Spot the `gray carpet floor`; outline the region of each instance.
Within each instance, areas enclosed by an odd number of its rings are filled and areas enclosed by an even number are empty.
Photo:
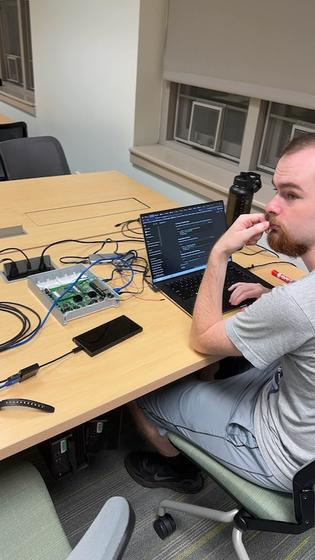
[[[119,450],[101,451],[92,458],[88,467],[58,481],[46,477],[46,481],[63,526],[71,545],[75,545],[86,530],[106,500],[113,495],[123,495],[129,500],[136,514],[136,525],[124,557],[127,560],[220,560],[225,559],[236,560],[231,541],[231,526],[195,518],[183,514],[173,513],[178,530],[163,542],[157,535],[152,526],[160,500],[165,498],[191,502],[201,505],[226,510],[233,508],[236,504],[208,477],[204,489],[197,495],[184,496],[166,489],[145,489],[134,482],[126,472],[123,463],[123,458],[131,446],[123,444]],[[251,560],[310,560],[315,558],[315,529],[300,536],[295,536],[250,532],[245,535],[244,542]]]

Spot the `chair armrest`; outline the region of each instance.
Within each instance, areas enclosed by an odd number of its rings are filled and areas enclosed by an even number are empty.
[[[121,558],[130,538],[134,525],[135,518],[134,513],[130,505],[126,499],[122,497],[111,497],[105,504],[85,534],[67,558],[67,560],[117,560]]]

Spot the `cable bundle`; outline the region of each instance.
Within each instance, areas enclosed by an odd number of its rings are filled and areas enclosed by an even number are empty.
[[[11,338],[6,341],[0,343],[0,352],[7,350],[16,346],[17,344],[21,343],[34,333],[39,327],[41,323],[41,319],[39,315],[36,311],[29,307],[20,303],[12,302],[0,302],[0,312],[7,313],[16,317],[20,321],[21,325],[20,330]],[[31,319],[34,319],[35,316],[37,322],[36,326],[32,328]],[[25,313],[26,310],[28,314]]]

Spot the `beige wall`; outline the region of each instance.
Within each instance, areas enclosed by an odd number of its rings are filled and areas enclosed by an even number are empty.
[[[140,0],[92,0],[88,3],[84,0],[30,0],[36,104],[36,118],[0,102],[0,112],[18,120],[26,120],[30,135],[54,135],[60,140],[64,148],[72,171],[84,172],[111,169],[116,169],[183,202],[194,200],[194,196],[132,166],[129,160],[129,149],[133,144],[135,135],[155,139],[158,126],[159,113],[154,113],[147,96],[142,95],[142,88],[148,88],[155,103],[160,104],[160,66],[156,71],[156,62],[162,47],[159,42],[163,26],[163,10],[157,0],[145,0],[147,13],[142,28],[147,35],[147,41],[154,47],[150,54],[145,46],[139,61],[142,70],[143,84],[137,83],[137,76]],[[137,104],[146,109],[136,128],[135,123],[136,88],[139,94]]]

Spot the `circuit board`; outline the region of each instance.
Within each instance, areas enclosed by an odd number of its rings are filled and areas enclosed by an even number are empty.
[[[28,278],[28,286],[49,310],[53,305],[52,313],[63,325],[71,320],[100,310],[106,308],[119,305],[119,296],[109,285],[100,278],[93,274],[82,265],[76,265],[58,270],[50,271],[34,275]]]

